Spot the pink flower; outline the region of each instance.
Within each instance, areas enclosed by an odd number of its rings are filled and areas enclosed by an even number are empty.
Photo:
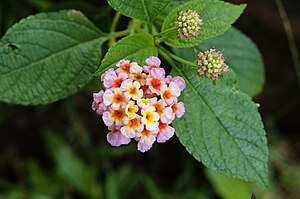
[[[160,122],[159,125],[159,131],[157,135],[157,142],[159,143],[163,143],[167,141],[172,137],[173,137],[175,131],[174,128],[169,126],[168,124]]]
[[[156,57],[152,56],[148,58],[147,58],[145,62],[146,62],[146,64],[148,65],[143,67],[144,71],[144,72],[149,73],[151,69],[155,68],[159,68],[161,63],[160,59]]]
[[[130,117],[125,118],[124,122],[124,126],[121,128],[121,132],[125,137],[130,138],[135,138],[137,134],[141,132],[142,131],[144,127],[141,123],[141,117],[139,116],[134,116],[136,117],[128,118]]]
[[[174,129],[170,125],[176,116],[181,117],[185,111],[183,102],[177,102],[178,97],[185,87],[185,83],[182,77],[178,77],[166,76],[164,68],[160,68],[161,61],[156,57],[149,57],[146,61],[147,66],[141,67],[135,62],[123,59],[116,64],[117,70],[109,69],[100,77],[103,84],[103,90],[93,94],[93,99],[92,108],[97,114],[101,115],[105,125],[108,126],[109,132],[107,135],[108,142],[113,146],[118,146],[129,143],[132,138],[138,142],[137,149],[142,152],[148,151],[156,140],[160,143],[167,141],[174,135]]]
[[[153,131],[157,129],[159,124],[158,122],[159,118],[159,114],[155,112],[155,107],[151,106],[150,106],[145,109],[143,109],[141,110],[142,120],[142,124],[145,125],[145,128],[150,131]]]
[[[131,64],[130,60],[127,60],[123,59],[119,61],[116,65],[118,67],[116,71],[116,73],[121,74],[119,73],[124,73],[128,75],[130,74],[131,67],[134,65],[138,65],[137,64],[136,62],[132,62]]]
[[[160,90],[163,85],[165,85],[165,73],[164,69],[160,68],[154,68],[149,72],[149,75],[146,79],[146,85],[148,85],[151,92],[156,94],[158,95],[160,94]]]
[[[92,108],[98,115],[102,115],[104,111],[105,112],[107,110],[107,106],[104,105],[103,100],[103,95],[104,91],[102,90],[97,93],[93,93],[93,98],[94,100],[92,104]]]
[[[177,118],[181,118],[185,112],[185,107],[183,102],[176,103],[178,102],[176,101],[177,102],[173,102],[175,103],[171,105],[173,106],[171,106],[173,114],[175,114]]]
[[[103,86],[107,89],[108,88],[118,88],[120,87],[122,82],[128,77],[126,73],[121,73],[117,74],[113,69],[108,69],[101,77],[101,81],[103,82]]]
[[[178,86],[180,90],[180,92],[184,90],[186,86],[185,82],[183,78],[179,76],[176,76],[172,78],[171,82],[175,82]]]
[[[146,82],[146,77],[148,76],[144,73],[143,72],[143,68],[138,65],[132,65],[132,67],[130,69],[130,78],[134,81],[135,81],[139,82],[141,86],[144,86]]]
[[[173,104],[177,99],[177,98],[180,94],[180,89],[178,85],[174,82],[172,82],[168,85],[170,86],[164,85],[161,87],[161,96],[164,101],[169,105]]]
[[[105,125],[109,127],[114,125],[118,126],[122,126],[123,124],[123,120],[125,116],[125,113],[123,109],[121,108],[116,110],[110,109],[109,110],[104,112],[102,116],[103,122],[104,120]]]
[[[111,108],[114,109],[118,109],[126,104],[127,100],[122,91],[120,88],[115,88],[113,91],[109,89],[104,92],[103,97],[104,100],[103,101],[104,105],[109,106],[111,105]]]
[[[171,107],[166,107],[167,105],[165,101],[161,99],[160,100],[152,104],[153,108],[154,106],[156,110],[155,111],[159,114],[160,118],[161,121],[165,123],[171,123],[173,119],[172,120],[173,112]]]
[[[130,143],[131,139],[126,137],[120,133],[120,127],[114,126],[110,126],[112,127],[109,127],[110,132],[107,135],[107,140],[112,146],[116,146],[117,147],[121,145],[128,145],[126,144]]]
[[[152,146],[156,139],[155,135],[157,134],[158,130],[153,131],[147,130],[145,127],[142,131],[138,134],[136,139],[138,140],[138,144],[137,146],[139,151],[144,152],[148,151]]]
[[[124,95],[128,100],[132,98],[132,99],[136,100],[140,99],[143,95],[143,90],[140,89],[141,86],[139,82],[135,81],[134,81],[131,79],[126,79],[121,85],[121,90],[125,92]]]

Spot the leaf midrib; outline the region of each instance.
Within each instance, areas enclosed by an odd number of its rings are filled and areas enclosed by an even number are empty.
[[[264,184],[266,184],[263,177],[261,176],[260,172],[257,171],[256,168],[244,153],[240,148],[239,146],[233,138],[231,137],[229,132],[228,131],[217,116],[208,104],[200,94],[200,93],[197,92],[192,85],[192,84],[181,71],[177,66],[175,68],[181,75],[185,80],[190,87],[196,95],[208,108],[208,109],[215,117],[225,131],[229,137],[237,147],[240,152],[250,164],[253,169],[254,169],[261,180]]]
[[[150,20],[149,14],[147,8],[147,7],[144,0],[142,0],[143,8],[145,12],[147,19],[148,23]]]

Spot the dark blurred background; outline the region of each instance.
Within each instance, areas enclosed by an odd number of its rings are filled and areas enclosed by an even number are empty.
[[[0,103],[0,199],[21,198],[106,198],[110,199],[125,198],[151,198],[156,199],[163,198],[225,198],[207,170],[202,165],[191,157],[175,136],[165,144],[156,144],[150,152],[142,154],[135,149],[135,144],[118,148],[113,148],[106,142],[106,135],[107,131],[100,118],[91,110],[92,94],[100,89],[99,82],[96,78],[86,89],[67,99],[48,105],[33,107],[16,106]],[[253,1],[230,0],[234,4],[247,3],[248,5],[244,13],[235,25],[255,42],[260,50],[264,59],[266,75],[266,83],[262,92],[253,100],[261,105],[259,110],[263,118],[269,142],[270,154],[269,164],[271,180],[271,186],[267,189],[262,189],[239,181],[240,186],[246,186],[256,193],[259,198],[289,198],[293,199],[300,198],[300,131],[298,125],[300,121],[300,89],[289,47],[287,36],[274,0]],[[29,15],[44,11],[52,11],[71,8],[80,10],[102,30],[108,32],[114,12],[104,0],[69,1],[57,0],[0,0],[0,32],[1,38],[12,24]],[[283,2],[295,37],[296,44],[299,48],[300,36],[300,0],[287,0]],[[121,22],[128,22],[124,17]]]

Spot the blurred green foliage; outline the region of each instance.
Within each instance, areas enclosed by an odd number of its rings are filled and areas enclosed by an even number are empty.
[[[133,144],[119,148],[111,148],[105,139],[106,129],[99,119],[89,108],[92,98],[92,91],[99,90],[100,85],[94,81],[85,90],[73,97],[51,105],[38,107],[23,107],[0,104],[0,131],[1,135],[0,174],[0,199],[48,199],[65,198],[124,199],[128,198],[141,199],[200,199],[229,198],[240,199],[249,198],[252,191],[256,192],[257,198],[270,198],[274,199],[287,198],[300,198],[300,165],[288,143],[281,135],[272,117],[265,119],[270,142],[270,156],[271,184],[268,189],[262,190],[247,183],[214,173],[205,169],[187,153],[175,137],[167,144],[155,146],[151,153],[139,154]],[[0,0],[0,35],[2,36],[9,27],[23,17],[42,11],[51,11],[71,8],[80,10],[104,31],[108,32],[113,14],[112,10],[104,0],[73,1],[35,0]],[[120,26],[126,26],[126,19],[122,19],[124,23]],[[158,20],[157,24],[162,25]]]

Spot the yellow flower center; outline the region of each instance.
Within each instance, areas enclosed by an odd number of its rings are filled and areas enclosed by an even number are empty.
[[[118,93],[115,93],[112,98],[112,103],[117,104],[123,104],[121,103],[125,102],[125,98],[122,94]]]
[[[130,117],[134,115],[135,115],[136,111],[136,109],[133,104],[128,104],[125,110],[126,114]]]
[[[138,105],[141,106],[148,106],[149,105],[149,101],[146,99],[139,99],[137,102]]]
[[[131,77],[132,79],[139,82],[142,86],[145,85],[147,75],[143,73],[139,72],[132,74]]]
[[[150,84],[155,90],[159,90],[162,84],[160,80],[161,79],[156,78],[152,78],[150,82]]]
[[[172,94],[170,90],[165,90],[162,95],[162,98],[165,100],[167,100],[171,98],[172,96]]]
[[[131,64],[127,64],[126,62],[126,64],[122,64],[120,67],[122,70],[128,74],[130,73]]]
[[[146,122],[146,124],[150,124],[154,122],[154,112],[150,111],[146,111],[143,117]]]
[[[123,79],[121,78],[116,78],[113,83],[113,87],[115,88],[119,88],[120,87],[122,82],[123,82]]]
[[[138,118],[134,118],[129,120],[128,119],[128,123],[127,126],[132,129],[137,129],[139,127],[140,123]]]
[[[145,128],[144,129],[141,133],[143,137],[144,136],[148,137],[151,133],[151,131],[150,131]]]
[[[156,102],[155,104],[154,102],[153,106],[156,108],[156,112],[160,115],[162,115],[164,110],[164,107],[160,104]]]
[[[114,110],[111,114],[112,117],[114,121],[120,121],[125,115],[124,111],[121,109],[117,109],[119,110]]]
[[[138,94],[138,89],[134,86],[133,85],[128,88],[128,93],[132,96],[137,96]]]

